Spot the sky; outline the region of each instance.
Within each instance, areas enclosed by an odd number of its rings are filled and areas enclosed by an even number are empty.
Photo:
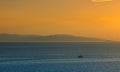
[[[93,37],[107,39],[113,40],[120,41],[120,0],[0,0],[0,33],[20,34],[27,34],[42,35],[61,34],[69,34],[79,36]]]

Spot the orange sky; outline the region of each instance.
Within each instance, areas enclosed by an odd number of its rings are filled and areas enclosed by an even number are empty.
[[[102,38],[114,40],[119,40],[120,42],[120,0],[112,0],[114,1],[108,0],[84,0],[0,0],[0,33],[4,33],[21,34],[35,34],[40,35],[59,34],[69,34],[83,36]]]

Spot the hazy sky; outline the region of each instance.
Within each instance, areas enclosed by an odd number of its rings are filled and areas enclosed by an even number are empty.
[[[115,40],[119,40],[120,42],[120,0],[77,0],[0,0],[0,33],[4,33],[21,34],[35,34],[40,35],[59,34],[70,34],[82,36],[95,37],[109,39]]]

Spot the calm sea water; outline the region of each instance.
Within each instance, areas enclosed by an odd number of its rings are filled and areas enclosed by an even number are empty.
[[[96,42],[98,43],[0,43],[0,72],[120,72],[120,43],[102,43]],[[83,58],[78,58],[78,56],[83,56]]]

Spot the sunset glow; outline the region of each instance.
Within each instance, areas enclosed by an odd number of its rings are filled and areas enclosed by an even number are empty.
[[[92,0],[92,2],[89,0],[0,0],[0,33],[4,33],[21,34],[47,35],[54,34],[70,34],[79,36],[83,36],[100,38],[114,40],[120,41],[120,0],[113,0],[115,1],[109,0]],[[92,3],[94,2],[103,2],[101,3]],[[112,1],[110,2],[104,2],[106,1]]]
[[[111,1],[113,0],[92,0],[92,2],[102,2]]]

